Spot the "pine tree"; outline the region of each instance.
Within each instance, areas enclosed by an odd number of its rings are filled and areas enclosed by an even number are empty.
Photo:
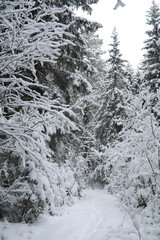
[[[74,8],[81,7],[90,13],[91,12],[90,2],[90,1],[65,1],[53,1],[55,6],[63,11],[56,14],[59,20],[59,23],[67,25],[67,31],[70,33],[65,37],[68,41],[67,45],[60,46],[61,52],[57,60],[56,64],[46,64],[43,69],[37,65],[37,69],[39,73],[39,79],[47,84],[48,83],[50,88],[54,87],[53,91],[56,90],[56,96],[60,97],[65,103],[70,104],[74,104],[79,96],[79,92],[82,96],[85,93],[89,93],[91,89],[90,85],[86,78],[86,75],[94,71],[93,67],[89,63],[84,57],[86,52],[86,48],[87,48],[85,40],[83,37],[83,32],[95,32],[101,25],[95,22],[90,21],[81,17],[76,16],[74,12]],[[96,4],[97,0],[91,1],[91,2]]]
[[[87,76],[91,76],[95,71],[93,66],[91,62],[87,59],[86,55],[87,49],[87,43],[84,37],[84,33],[88,33],[95,32],[101,25],[95,22],[90,21],[81,17],[76,16],[74,12],[74,8],[81,7],[90,13],[91,12],[91,8],[89,4],[95,3],[98,1],[96,0],[92,1],[54,1],[54,5],[63,11],[56,15],[58,17],[60,24],[68,24],[67,32],[70,32],[65,36],[69,44],[61,46],[60,45],[61,53],[58,57],[56,64],[45,63],[42,69],[40,65],[36,67],[40,81],[45,83],[50,89],[52,93],[53,98],[57,98],[61,99],[61,102],[71,106],[73,106],[74,112],[77,114],[78,118],[75,117],[75,121],[80,125],[79,140],[83,134],[81,125],[83,125],[83,121],[85,117],[83,115],[84,111],[82,106],[84,102],[84,96],[92,91],[92,87]],[[71,148],[72,153],[75,152],[73,155],[77,155],[77,148],[79,148],[79,144],[77,140],[77,136],[64,134],[60,131],[57,131],[52,137],[50,145],[54,150],[57,161],[62,160],[62,162],[66,161],[71,156],[70,151],[66,150]],[[81,140],[81,145],[83,145]]]
[[[88,65],[89,63],[94,71],[88,73],[87,75],[87,79],[90,84],[91,84],[92,88],[92,90],[90,94],[86,95],[86,102],[88,110],[88,114],[86,111],[86,115],[88,116],[88,122],[92,122],[97,111],[100,105],[101,99],[101,95],[103,91],[103,85],[104,79],[106,75],[106,65],[105,60],[102,59],[103,54],[105,53],[102,49],[103,42],[95,32],[91,32],[87,33],[84,33],[83,36],[85,40],[87,48],[86,51],[84,58],[88,61]]]
[[[159,83],[160,75],[160,49],[157,44],[157,42],[160,37],[160,27],[159,29],[160,21],[160,10],[158,5],[153,1],[149,11],[148,10],[147,19],[147,23],[150,27],[150,28],[146,33],[148,37],[148,39],[144,41],[145,45],[144,49],[145,51],[143,64],[144,78],[144,82],[145,86],[149,86],[150,90],[150,91],[154,92],[160,87]]]
[[[80,75],[76,79],[76,68],[72,67],[71,71],[69,71],[70,66],[67,62],[66,52],[69,48],[69,54],[76,53],[76,48],[77,42],[72,41],[76,37],[71,32],[73,24],[70,17],[73,13],[70,9],[63,5],[61,0],[59,7],[51,1],[7,1],[1,11],[0,20],[2,24],[1,34],[0,59],[0,129],[0,153],[1,157],[0,168],[0,193],[1,195],[0,206],[1,211],[0,218],[7,217],[9,221],[19,222],[20,221],[32,222],[45,210],[54,215],[57,207],[65,203],[72,194],[79,194],[80,184],[76,179],[78,175],[74,169],[75,155],[70,157],[72,150],[75,149],[75,142],[73,145],[73,133],[78,132],[77,119],[70,106],[65,104],[71,102],[67,98],[69,90],[74,84],[77,92],[82,84],[86,90],[90,83]],[[77,57],[72,57],[73,65],[76,66]],[[69,152],[67,147],[68,141],[70,145]],[[59,157],[56,156],[57,151],[60,151]],[[87,22],[80,19],[80,23]],[[72,157],[73,161],[68,162]],[[59,60],[63,57],[63,61]],[[72,85],[70,81],[72,78]]]
[[[158,196],[159,192],[160,183],[158,150],[159,146],[160,130],[155,117],[151,112],[150,107],[150,100],[148,97],[148,90],[144,90],[138,94],[133,96],[132,101],[127,107],[127,112],[128,116],[126,120],[123,128],[120,133],[122,141],[117,141],[115,145],[105,149],[103,155],[103,161],[99,169],[99,171],[103,172],[104,180],[107,189],[113,194],[117,194],[120,200],[127,206],[128,210],[137,213],[138,209],[138,215],[141,215],[146,229],[152,228],[151,223],[154,228],[149,238],[152,238],[154,234],[158,237],[158,233],[154,230],[159,226],[159,207],[160,201]],[[143,104],[142,104],[145,98],[146,106],[144,110]]]
[[[120,89],[123,88],[124,82],[124,80],[123,80],[125,69],[124,71],[125,63],[126,61],[122,59],[122,55],[119,48],[120,43],[118,39],[118,34],[116,28],[114,28],[112,34],[111,39],[112,37],[113,42],[109,45],[111,48],[109,51],[109,58],[107,61],[108,64],[109,62],[109,69],[107,77],[110,78],[110,86],[117,87]]]
[[[157,42],[160,37],[160,27],[159,29],[160,21],[160,10],[158,5],[153,1],[147,16],[147,24],[150,26],[150,30],[145,33],[148,35],[148,39],[144,42],[145,44],[144,50],[145,48],[144,60],[142,64],[143,75],[144,75],[143,83],[142,87],[144,88],[148,88],[149,94],[148,92],[148,96],[150,99],[150,104],[152,113],[154,113],[157,119],[157,121],[160,121],[160,117],[159,110],[160,106],[159,105],[159,98],[160,78],[160,49],[157,43]],[[144,102],[144,106],[145,108],[146,103],[145,99]]]
[[[83,121],[82,119],[83,134],[80,138],[82,137],[84,146],[83,150],[84,154],[83,155],[85,158],[85,162],[87,162],[85,172],[86,181],[88,181],[91,185],[94,181],[98,181],[98,176],[94,171],[99,163],[100,159],[99,157],[99,153],[97,150],[97,143],[96,139],[94,135],[95,131],[95,127],[97,112],[101,103],[101,95],[103,92],[103,85],[104,79],[106,75],[106,65],[105,60],[102,59],[104,52],[102,49],[103,42],[96,33],[93,32],[85,33],[84,32],[83,37],[86,43],[87,47],[85,55],[85,58],[92,67],[94,71],[87,74],[87,79],[92,86],[92,90],[91,93],[81,98],[81,105],[80,103],[82,113]]]
[[[125,102],[125,106],[127,118],[124,120],[124,124],[119,136],[119,141],[105,149],[103,156],[103,161],[99,170],[103,172],[104,179],[108,186],[108,190],[115,194],[117,193],[120,198],[133,213],[135,208],[135,212],[140,209],[139,213],[143,215],[144,222],[147,223],[147,228],[149,228],[150,223],[157,227],[159,223],[158,218],[159,220],[159,171],[160,167],[159,156],[160,143],[159,142],[160,132],[159,123],[156,121],[159,119],[160,101],[160,88],[158,87],[159,77],[159,66],[158,49],[156,43],[159,36],[157,23],[159,20],[159,10],[155,2],[152,2],[152,6],[148,14],[148,19],[147,21],[152,28],[151,30],[147,32],[149,38],[146,42],[146,51],[145,58],[143,62],[143,68],[139,70],[134,78],[136,86],[131,99],[129,102]],[[158,233],[155,233],[158,239]]]
[[[126,117],[125,108],[126,95],[128,86],[127,80],[125,78],[125,62],[122,58],[122,54],[120,53],[119,46],[118,35],[116,29],[114,28],[112,35],[113,42],[114,43],[110,44],[111,48],[109,52],[110,56],[108,60],[107,59],[108,67],[108,72],[106,78],[106,87],[103,100],[103,104],[100,110],[98,118],[99,120],[97,127],[96,132],[97,137],[100,139],[101,143],[105,145],[114,142],[114,141],[118,136],[119,132],[122,130],[123,126],[123,121]]]

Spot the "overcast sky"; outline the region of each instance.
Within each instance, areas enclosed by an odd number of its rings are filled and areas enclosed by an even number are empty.
[[[113,10],[117,0],[99,0],[99,3],[92,5],[93,11],[91,16],[84,14],[83,16],[88,18],[91,20],[96,21],[103,24],[103,29],[99,30],[100,39],[101,37],[104,42],[104,49],[107,50],[109,49],[108,44],[112,42],[110,37],[114,26],[116,27],[119,35],[121,53],[123,54],[123,58],[129,61],[135,69],[138,64],[142,58],[143,54],[142,47],[144,46],[143,42],[147,37],[144,32],[149,28],[146,24],[146,11],[148,11],[152,3],[152,0],[122,0],[126,5],[124,8],[120,7],[116,10]],[[158,4],[159,0],[154,1]]]

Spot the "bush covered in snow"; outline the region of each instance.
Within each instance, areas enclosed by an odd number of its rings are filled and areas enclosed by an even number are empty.
[[[86,92],[90,91],[90,85],[85,76],[86,72],[91,70],[88,63],[83,62],[83,44],[79,48],[82,52],[79,56],[75,54],[78,42],[84,43],[77,31],[86,28],[95,31],[100,25],[74,16],[72,6],[82,6],[91,12],[90,6],[85,2],[78,4],[72,1],[68,1],[65,5],[60,1],[37,1],[33,0],[21,1],[5,1],[1,7],[1,13],[0,17],[1,23],[0,70],[0,154],[1,158],[0,165],[0,219],[6,218],[10,221],[17,222],[34,222],[40,213],[47,211],[51,214],[56,214],[56,209],[65,203],[71,202],[72,196],[80,196],[82,187],[81,179],[84,173],[80,167],[84,159],[81,153],[76,154],[77,145],[75,133],[78,135],[80,131],[76,114],[74,113],[71,104],[82,94],[78,93],[82,90]],[[78,69],[85,69],[83,76],[80,72],[75,74],[75,64]],[[67,64],[66,57],[70,60],[72,64]],[[74,97],[70,99],[72,94],[74,92]],[[78,80],[76,87],[75,85],[76,79]],[[77,44],[73,43],[77,40]],[[76,34],[78,34],[78,40]]]

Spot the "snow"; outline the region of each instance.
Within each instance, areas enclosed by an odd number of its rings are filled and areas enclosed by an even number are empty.
[[[160,47],[160,37],[156,42],[157,46]]]
[[[0,223],[0,239],[13,240],[45,240],[43,239],[52,240],[118,240],[139,240],[138,235],[134,226],[129,216],[126,212],[123,211],[119,204],[117,199],[113,196],[108,194],[106,190],[96,189],[92,190],[88,189],[89,190],[85,190],[83,199],[77,200],[76,199],[74,205],[70,206],[64,207],[61,216],[56,216],[42,215],[36,223],[31,225],[23,224],[4,223]]]
[[[1,124],[5,123],[5,121],[3,115],[2,108],[0,106],[0,122]]]

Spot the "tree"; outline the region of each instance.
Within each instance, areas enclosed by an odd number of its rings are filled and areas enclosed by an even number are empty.
[[[95,32],[88,32],[83,34],[84,41],[87,46],[85,56],[86,61],[92,66],[93,71],[87,74],[87,79],[92,87],[92,91],[81,99],[81,105],[80,103],[81,110],[83,114],[81,114],[83,118],[82,122],[83,132],[83,136],[82,134],[84,148],[83,149],[83,155],[87,164],[85,166],[85,174],[86,180],[92,185],[94,181],[98,181],[98,177],[96,176],[94,171],[99,164],[101,160],[99,157],[99,152],[97,146],[97,141],[95,137],[95,128],[97,113],[102,101],[102,97],[104,81],[106,74],[106,62],[102,58],[103,54],[105,53],[102,49],[103,42]]]
[[[84,98],[85,100],[86,112],[85,110],[86,115],[85,120],[86,124],[90,122],[90,123],[94,121],[96,113],[99,108],[101,100],[101,95],[103,91],[103,87],[104,79],[106,75],[106,64],[105,60],[102,59],[103,54],[106,53],[102,50],[102,46],[103,42],[95,32],[88,32],[90,33],[85,33],[83,34],[84,40],[86,43],[86,50],[85,57],[84,57],[88,63],[92,67],[92,71],[88,72],[87,76],[86,76],[89,83],[90,83],[92,87],[92,91]]]
[[[66,37],[68,44],[66,45],[60,46],[61,52],[57,60],[56,64],[46,64],[42,70],[40,66],[37,66],[37,70],[39,71],[39,79],[49,85],[50,88],[56,88],[56,95],[61,97],[65,103],[70,104],[74,104],[76,101],[79,94],[89,93],[91,88],[89,83],[86,78],[86,75],[94,70],[87,60],[84,57],[86,50],[86,43],[83,38],[83,32],[95,32],[101,25],[95,22],[90,21],[81,17],[76,16],[74,13],[74,8],[81,7],[90,13],[91,11],[90,3],[94,3],[98,2],[97,0],[91,1],[75,1],[53,1],[56,7],[63,11],[56,14],[59,20],[59,23],[67,25],[67,30],[69,33]]]
[[[148,87],[150,98],[150,103],[152,107],[152,111],[155,115],[158,122],[160,119],[160,117],[158,109],[159,109],[159,103],[158,99],[159,99],[158,91],[160,87],[160,49],[157,43],[157,42],[160,37],[160,31],[159,27],[160,23],[160,13],[159,6],[153,1],[150,9],[148,12],[147,19],[147,23],[150,27],[150,29],[145,33],[148,35],[148,39],[144,41],[145,45],[144,50],[146,51],[144,55],[144,60],[142,64],[142,68],[144,76],[143,85],[144,88]]]
[[[143,220],[143,226],[147,229],[151,228],[150,223],[155,227],[149,234],[147,231],[147,236],[152,238],[155,234],[158,240],[159,231],[155,232],[155,228],[159,229],[159,189],[160,185],[159,183],[160,177],[159,170],[158,153],[160,130],[155,117],[151,110],[148,95],[148,90],[144,90],[138,95],[134,95],[131,103],[127,107],[128,117],[120,134],[123,141],[117,141],[113,148],[112,146],[106,148],[102,155],[103,160],[101,165],[98,170],[103,173],[103,180],[106,184],[106,188],[113,194],[117,194],[119,198],[125,205],[125,209],[133,213],[133,216],[138,215],[138,219],[141,216]],[[144,98],[146,101],[146,108],[144,109],[142,105]]]
[[[87,49],[87,42],[84,37],[84,33],[91,33],[96,31],[101,25],[95,22],[88,21],[88,20],[81,17],[76,16],[73,10],[79,6],[85,9],[89,12],[91,11],[91,6],[90,8],[89,3],[95,3],[98,1],[96,0],[92,1],[54,1],[54,4],[63,11],[56,15],[58,18],[60,23],[64,25],[65,23],[68,26],[67,31],[70,33],[66,36],[68,44],[61,46],[60,45],[61,53],[58,57],[56,64],[45,63],[43,68],[39,65],[36,69],[38,73],[38,77],[41,83],[43,83],[48,86],[51,90],[53,98],[57,98],[61,99],[61,102],[70,106],[73,106],[74,111],[78,117],[74,119],[79,126],[82,131],[83,127],[83,121],[85,117],[83,115],[83,110],[84,96],[88,94],[92,91],[92,87],[87,76],[91,76],[95,70],[91,62],[87,59],[86,55]],[[53,135],[52,140],[50,145],[54,150],[57,161],[61,158],[63,162],[71,156],[70,151],[72,151],[73,155],[77,156],[77,149],[79,148],[79,144],[77,141],[78,137],[74,135],[68,135],[59,131]],[[79,140],[83,134],[80,130],[79,135]]]
[[[159,154],[160,144],[159,139],[160,135],[159,124],[159,113],[160,93],[158,85],[159,79],[159,64],[157,46],[156,44],[158,37],[156,29],[158,30],[156,21],[159,21],[159,15],[157,5],[153,1],[149,14],[148,22],[154,27],[149,31],[149,38],[146,42],[146,52],[143,67],[132,80],[136,80],[136,88],[133,88],[133,95],[131,95],[131,100],[125,102],[125,107],[127,118],[122,122],[124,122],[122,130],[119,132],[119,136],[114,143],[114,145],[110,145],[104,148],[102,154],[102,162],[98,169],[102,176],[108,190],[119,196],[120,200],[124,202],[127,210],[128,211],[132,212],[133,221],[136,214],[143,216],[143,222],[148,230],[150,227],[150,223],[158,229],[159,225],[159,182],[160,178],[159,169]],[[158,240],[159,230],[157,233],[154,230],[150,232],[151,239],[155,234]],[[150,236],[144,236],[145,239]]]
[[[125,77],[125,62],[122,58],[122,54],[120,53],[119,46],[118,35],[114,27],[112,35],[113,42],[114,43],[110,44],[111,48],[109,52],[110,56],[107,61],[108,65],[108,72],[106,78],[106,87],[103,99],[103,104],[100,109],[98,117],[99,121],[96,128],[96,136],[100,139],[101,143],[105,145],[113,142],[117,138],[119,133],[123,127],[123,120],[127,117],[125,109],[125,103],[127,100],[127,93],[128,83]]]
[[[1,200],[0,204],[1,214],[0,218],[7,217],[9,221],[19,222],[20,221],[33,222],[38,216],[38,215],[46,210],[53,215],[57,207],[67,202],[71,194],[78,194],[78,187],[72,163],[68,163],[70,151],[63,160],[62,156],[56,157],[57,144],[61,144],[63,136],[72,136],[73,141],[73,133],[79,131],[76,121],[77,119],[70,106],[66,105],[67,99],[65,94],[68,89],[64,86],[67,81],[67,76],[70,75],[70,79],[75,80],[76,72],[73,76],[68,70],[64,68],[65,62],[60,68],[61,75],[58,74],[57,68],[61,56],[65,56],[64,49],[72,49],[72,45],[76,50],[76,44],[70,40],[75,37],[70,31],[71,24],[69,24],[71,11],[61,3],[58,8],[56,0],[55,6],[51,1],[16,1],[6,2],[1,12],[0,20],[1,24],[0,69],[0,75],[1,79],[0,86],[0,149],[1,159],[0,168]],[[75,81],[75,85],[79,87],[83,79],[80,75]],[[88,84],[85,79],[83,83],[87,89]],[[67,139],[67,137],[63,142],[63,147]],[[66,16],[68,22],[64,22]],[[62,22],[60,16],[64,17]],[[74,145],[73,143],[70,150]]]
[[[160,21],[160,12],[159,7],[153,0],[150,10],[148,11],[147,18],[147,23],[150,27],[150,30],[146,31],[147,36],[148,34],[148,39],[144,41],[145,45],[144,49],[145,51],[143,63],[143,70],[145,75],[144,78],[144,84],[148,86],[149,86],[151,91],[154,92],[160,87],[158,84],[160,76],[160,60],[159,58],[160,54],[160,50],[157,44],[157,42],[160,37],[160,31],[159,27]]]

